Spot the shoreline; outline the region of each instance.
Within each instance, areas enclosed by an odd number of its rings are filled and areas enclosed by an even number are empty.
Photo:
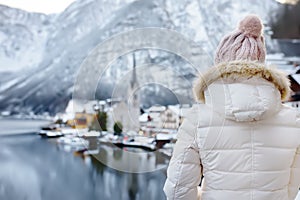
[[[0,118],[0,128],[1,126],[0,133],[0,137],[5,136],[24,135],[30,134],[39,131],[40,127],[44,126],[52,122],[50,120],[34,119],[24,119]]]

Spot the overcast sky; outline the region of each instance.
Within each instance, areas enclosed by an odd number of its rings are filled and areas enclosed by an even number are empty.
[[[0,0],[0,4],[6,5],[12,7],[19,8],[27,11],[34,12],[38,12],[48,14],[54,13],[58,13],[62,11],[69,5],[76,0]]]
[[[38,12],[47,14],[56,13],[62,12],[66,7],[76,0],[0,0],[0,4],[7,5],[11,7],[19,8],[27,11],[34,12]],[[290,3],[295,4],[300,0],[275,0],[281,3]]]

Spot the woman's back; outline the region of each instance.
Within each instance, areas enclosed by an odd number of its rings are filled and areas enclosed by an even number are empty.
[[[216,81],[208,87],[205,95],[206,104],[199,104],[196,113],[197,117],[191,117],[191,119],[197,119],[197,144],[203,169],[204,179],[202,189],[202,199],[281,199],[294,199],[295,195],[298,191],[297,185],[292,186],[291,173],[297,172],[292,168],[296,166],[295,153],[300,144],[300,121],[297,111],[293,109],[282,105],[279,91],[275,87],[273,83],[269,82],[262,78],[251,75],[251,79],[240,77],[233,82],[230,78]],[[300,182],[300,175],[297,181]],[[257,65],[255,69],[260,69]]]
[[[289,97],[289,82],[285,75],[279,71],[265,65],[260,42],[264,41],[259,37],[252,38],[242,31],[228,36],[220,45],[216,58],[216,65],[200,77],[194,88],[194,93],[201,103],[193,106],[179,130],[173,154],[168,170],[168,176],[164,189],[168,199],[185,199],[190,200],[194,199],[211,200],[292,200],[296,197],[300,184],[300,118],[298,110],[282,105],[281,101]],[[245,56],[246,60],[236,60],[236,56]],[[238,53],[231,58],[233,49]],[[258,42],[252,46],[252,39]],[[253,57],[250,53],[256,50]],[[201,182],[201,188],[196,186]],[[231,47],[229,41],[234,43]],[[250,21],[256,19],[252,17]]]

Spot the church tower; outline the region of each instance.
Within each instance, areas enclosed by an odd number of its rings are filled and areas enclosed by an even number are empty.
[[[129,116],[129,123],[131,125],[127,128],[129,128],[129,131],[138,131],[139,129],[139,124],[140,108],[140,104],[139,85],[137,80],[136,67],[136,62],[135,53],[131,54],[133,55],[132,60],[133,58],[133,66],[131,78],[128,90],[128,95],[127,99]]]

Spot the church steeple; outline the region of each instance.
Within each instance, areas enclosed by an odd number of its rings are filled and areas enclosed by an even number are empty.
[[[129,124],[128,125],[128,130],[132,130],[137,131],[139,130],[139,126],[140,106],[139,87],[137,76],[136,67],[136,60],[135,53],[133,53],[132,56],[133,61],[132,64],[133,69],[132,70],[132,74],[129,86],[128,95],[128,108],[130,116],[129,118],[127,118]]]
[[[133,66],[132,77],[130,82],[130,86],[132,90],[135,86],[137,86],[138,83],[137,82],[136,67],[136,62],[135,53],[133,52],[132,56],[133,54]]]
[[[136,69],[136,60],[135,53],[132,54],[132,66],[129,68],[133,67],[131,77],[128,76],[127,83],[127,94],[124,98],[118,105],[115,109],[114,113],[115,117],[114,118],[122,123],[125,132],[128,131],[133,131],[137,133],[139,131],[140,127],[139,121],[140,113],[140,102],[139,87],[137,74]]]

